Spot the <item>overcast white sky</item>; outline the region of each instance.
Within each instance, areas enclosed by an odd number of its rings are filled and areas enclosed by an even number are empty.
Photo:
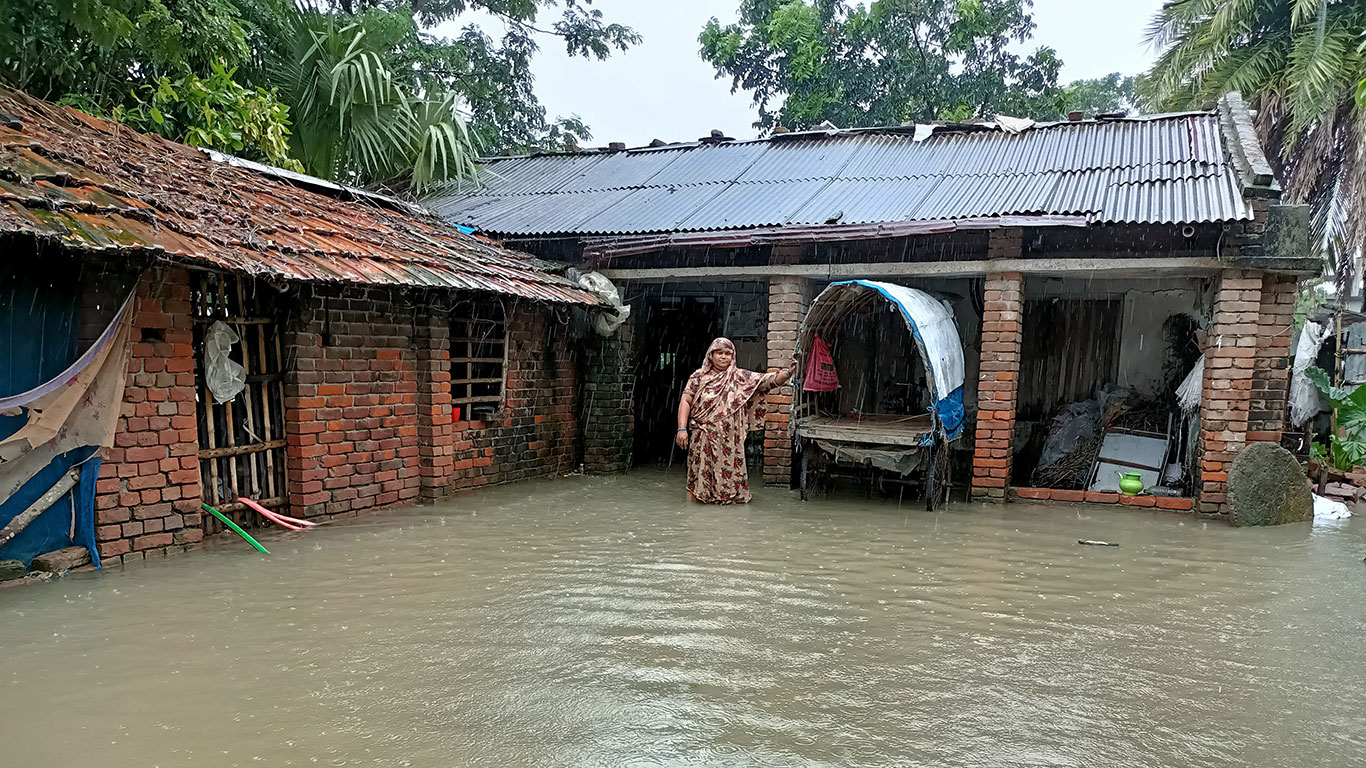
[[[630,146],[646,145],[653,137],[672,141],[697,139],[716,127],[737,138],[752,138],[756,133],[750,124],[758,117],[747,92],[730,93],[730,80],[716,80],[714,69],[698,56],[697,36],[709,18],[716,15],[723,23],[734,22],[739,0],[593,0],[607,20],[632,26],[644,39],[640,45],[603,61],[567,57],[555,38],[545,38],[533,67],[536,77],[535,90],[550,116],[578,114],[592,129],[594,146],[622,140]],[[1037,28],[1029,50],[1046,45],[1055,48],[1064,63],[1061,81],[1102,76],[1115,71],[1133,75],[1149,67],[1155,54],[1142,43],[1143,31],[1162,0],[1035,0],[1033,13]],[[502,34],[502,22],[480,20],[486,31],[496,38]]]

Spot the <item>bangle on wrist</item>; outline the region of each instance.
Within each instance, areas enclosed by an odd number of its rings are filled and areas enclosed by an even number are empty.
[[[686,428],[679,428],[675,431],[681,432],[685,432],[689,430],[685,427]]]

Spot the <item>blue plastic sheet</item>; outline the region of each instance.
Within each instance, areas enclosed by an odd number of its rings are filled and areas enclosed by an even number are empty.
[[[27,391],[62,373],[78,356],[77,289],[75,282],[53,270],[9,270],[0,280],[0,398]],[[83,447],[62,453],[6,500],[0,502],[0,527],[4,526],[55,485],[73,467],[80,465],[80,482],[0,549],[0,559],[17,559],[27,565],[39,554],[75,545],[85,546],[98,564],[94,533],[94,495],[99,466],[96,447]],[[26,421],[24,416],[0,416],[0,437],[14,434]]]

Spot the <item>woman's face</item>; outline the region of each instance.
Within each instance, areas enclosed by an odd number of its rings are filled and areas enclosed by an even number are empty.
[[[719,371],[727,370],[732,364],[734,360],[734,352],[730,350],[723,349],[712,352],[712,360],[713,368]]]

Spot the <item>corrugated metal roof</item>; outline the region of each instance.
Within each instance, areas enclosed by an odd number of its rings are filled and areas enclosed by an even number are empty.
[[[495,158],[484,161],[485,183],[480,189],[442,192],[428,201],[448,220],[503,235],[579,234],[592,235],[698,231],[758,227],[970,219],[1006,215],[1084,216],[1092,223],[1195,223],[1247,219],[1250,215],[1217,112],[1039,125],[1017,133],[975,127],[939,129],[920,142],[905,130],[812,133],[749,141],[693,144],[617,152]]]
[[[462,289],[503,293],[542,301],[596,304],[599,300],[566,279],[543,270],[544,262],[466,234],[409,204],[362,195],[363,201],[351,202],[289,184],[275,175],[216,158],[196,149],[143,134],[0,87],[0,111],[18,119],[0,127],[0,231],[52,239],[77,250],[148,251],[169,258],[278,279]],[[485,196],[477,205],[500,217],[510,208],[536,208],[535,197]],[[590,216],[598,201],[559,221],[537,210],[534,219],[565,227]],[[328,189],[330,183],[312,179],[310,187]],[[352,197],[361,191],[338,187]]]

